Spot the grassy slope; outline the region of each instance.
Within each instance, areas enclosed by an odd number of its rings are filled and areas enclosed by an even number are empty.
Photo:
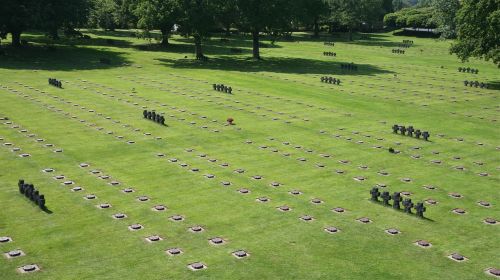
[[[31,154],[32,158],[21,158],[4,146],[0,148],[0,199],[3,206],[0,215],[0,235],[12,236],[16,242],[0,245],[2,251],[20,248],[28,255],[14,260],[1,260],[0,273],[10,279],[20,278],[14,268],[25,263],[38,263],[43,270],[25,278],[64,279],[140,279],[236,278],[241,279],[269,278],[286,279],[295,278],[392,279],[396,278],[467,279],[489,279],[482,270],[499,264],[500,256],[494,245],[500,232],[498,226],[486,226],[481,220],[487,217],[498,218],[498,127],[491,120],[497,117],[498,91],[463,88],[464,78],[498,83],[498,69],[485,62],[473,61],[464,65],[480,68],[480,75],[457,73],[456,68],[463,65],[447,53],[448,42],[420,39],[403,57],[390,52],[404,38],[378,34],[371,39],[354,43],[340,42],[333,48],[338,58],[322,57],[322,51],[333,49],[315,41],[281,42],[275,47],[263,50],[264,62],[247,61],[251,41],[238,39],[222,45],[215,37],[205,49],[213,61],[199,64],[186,59],[192,48],[185,39],[176,37],[170,51],[137,51],[136,46],[144,42],[117,34],[105,34],[91,42],[92,46],[60,47],[55,53],[35,49],[26,53],[10,53],[0,61],[0,84],[23,93],[27,98],[1,87],[1,113],[30,132],[65,150],[60,155],[6,125],[0,125],[0,137]],[[415,202],[429,198],[439,201],[438,206],[427,206],[429,220],[420,220],[369,202],[368,190],[376,183],[386,183],[389,191],[410,191]],[[41,212],[19,195],[15,183],[21,177],[34,184],[46,195],[52,215]],[[392,123],[409,124],[431,130],[433,141],[429,143],[391,134]],[[83,193],[73,193],[39,170],[52,167],[86,189]],[[164,129],[141,118],[142,105],[165,113],[169,127]],[[90,169],[100,169],[122,183],[121,187],[112,187],[89,173]],[[230,84],[236,90],[233,97],[211,91],[211,82]],[[341,87],[322,85],[318,80],[321,75],[340,77],[344,82]],[[58,90],[45,84],[48,76],[66,80],[64,90]],[[185,266],[193,261],[203,261],[209,266],[207,270],[192,273]],[[361,65],[360,72],[341,72],[338,64],[351,62]],[[229,254],[238,249],[245,249],[252,255],[247,260],[237,260]],[[202,171],[195,173],[166,160],[173,157]],[[458,264],[445,257],[456,251],[471,259]],[[207,238],[222,236],[229,242],[219,247],[208,245]],[[186,253],[177,257],[168,257],[163,250],[179,246]],[[156,244],[147,244],[143,238],[157,233],[166,239]],[[189,233],[186,228],[197,223],[208,229],[199,235]],[[329,224],[342,228],[341,234],[329,235],[321,229]],[[429,249],[421,249],[411,243],[420,239],[429,240],[434,246]],[[126,226],[137,221],[146,227],[140,232],[129,232]],[[396,147],[403,153],[395,156],[373,146]],[[160,214],[149,209],[156,204],[166,204],[170,210]],[[125,212],[130,217],[123,221],[115,221],[109,216],[117,212]],[[167,219],[172,214],[183,214],[187,219],[177,224]],[[298,219],[303,213],[315,216],[315,221],[306,224]],[[245,48],[243,55],[230,55],[228,46]],[[400,236],[388,236],[383,230],[393,227],[402,231]],[[226,127],[221,124],[230,116],[235,118],[237,127]],[[368,225],[359,224],[354,219],[369,216],[374,222]],[[268,204],[256,203],[254,198],[265,195],[272,199]],[[286,204],[294,209],[289,213],[281,213],[274,208]],[[495,205],[488,209],[477,206],[479,200],[488,200]],[[94,205],[105,202],[112,203],[112,209],[98,210]],[[201,152],[219,160],[216,164],[198,157]],[[349,210],[344,214],[334,214],[329,209],[340,206]],[[132,185],[136,193],[125,195],[118,190]],[[114,63],[110,66],[99,64],[99,57],[108,57]],[[98,201],[84,201],[82,195],[96,193]],[[469,212],[463,217],[449,212],[456,207]],[[103,37],[119,40],[115,47],[107,46]],[[151,202],[136,202],[137,195],[149,195]],[[314,206],[308,201],[317,196],[326,202]],[[460,192],[465,198],[451,199],[448,192]],[[250,189],[251,194],[241,195],[236,191],[243,187]],[[439,188],[431,192],[421,187],[427,183]],[[364,176],[368,179],[362,183],[352,180],[353,176]],[[287,193],[297,188],[304,193],[296,197]],[[273,180],[285,184],[278,188],[268,187]],[[265,177],[260,182],[249,178],[256,173]],[[77,167],[80,162],[91,163],[88,170]],[[218,177],[210,181],[202,176],[208,172]],[[63,112],[50,111],[44,105],[59,107]],[[247,173],[239,175],[231,171],[242,167]],[[222,187],[220,181],[232,181],[232,187]],[[403,177],[412,177],[413,183],[401,183]],[[103,128],[101,132],[89,126],[90,122]],[[456,165],[466,166],[466,171],[453,170]],[[139,133],[122,125],[143,128]],[[381,169],[391,173],[386,177],[377,174]],[[318,153],[333,154],[332,158],[321,158]],[[349,165],[338,164],[340,159],[351,160]],[[443,160],[441,166],[429,162],[434,159]],[[345,169],[346,175],[335,174],[336,169]],[[478,177],[479,172],[489,172],[489,177]],[[421,160],[411,159],[414,154],[423,155]],[[324,163],[326,168],[316,168],[315,163]],[[230,164],[228,168],[219,167],[223,161]],[[165,158],[155,157],[159,152],[167,154]],[[127,145],[125,140],[134,140],[137,144]],[[295,160],[301,157],[309,159],[304,163]],[[478,166],[473,161],[483,161],[486,165]],[[26,88],[13,82],[20,82],[33,88]],[[44,40],[33,35],[33,40]]]

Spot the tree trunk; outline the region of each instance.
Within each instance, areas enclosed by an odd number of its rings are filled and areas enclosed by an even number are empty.
[[[170,35],[169,31],[166,30],[168,29],[162,29],[161,32],[162,36],[161,45],[165,47],[169,45],[169,35]]]
[[[314,23],[314,37],[319,37],[320,30],[319,26],[319,22],[318,18],[315,18]]]
[[[13,31],[12,33],[11,31],[12,39],[12,46],[17,48],[21,46],[21,32],[19,31]]]
[[[253,43],[253,59],[255,59],[259,60],[260,58],[260,50],[259,35],[259,31],[252,31]]]
[[[194,38],[195,46],[195,50],[196,58],[198,59],[202,59],[204,57],[202,49],[202,43],[201,36],[197,35],[195,35]]]
[[[225,29],[226,29],[226,36],[229,37],[231,36],[231,32],[230,28],[231,30],[231,26],[232,25],[228,24]]]
[[[353,31],[351,27],[349,29],[348,35],[349,33],[349,41],[353,41]]]
[[[51,39],[56,40],[60,39],[59,35],[58,34],[58,29],[56,28],[50,28],[52,29],[48,32],[50,33],[49,35]]]

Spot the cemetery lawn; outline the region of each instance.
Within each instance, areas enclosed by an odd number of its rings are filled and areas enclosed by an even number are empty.
[[[88,30],[91,40],[62,40],[49,50],[41,33],[24,35],[31,45],[23,50],[6,49],[6,56],[0,56],[0,116],[10,120],[0,120],[0,236],[12,237],[12,242],[0,244],[0,278],[9,279],[495,279],[484,271],[491,267],[500,268],[500,225],[485,224],[485,218],[500,219],[498,98],[499,70],[491,63],[474,60],[462,63],[447,51],[451,42],[374,33],[350,43],[338,37],[315,40],[299,32],[292,41],[272,44],[266,38],[262,53],[263,61],[251,61],[251,39],[235,36],[224,42],[216,35],[203,46],[209,62],[194,61],[192,41],[175,35],[164,50],[134,37],[131,31],[104,32]],[[431,199],[438,204],[426,204],[425,220],[370,201],[370,189],[379,183],[379,191],[407,192],[414,203]],[[48,211],[44,212],[18,192],[17,181],[22,178],[46,196]],[[410,125],[431,133],[430,142],[392,133],[393,124]],[[142,117],[143,109],[163,113],[168,126],[162,126]],[[406,39],[416,42],[404,55],[390,53]],[[464,79],[493,84],[491,89],[464,87]],[[38,264],[40,271],[22,275],[16,268],[28,264]],[[233,87],[232,95],[212,90],[215,82]],[[339,86],[319,82],[323,75],[342,79]],[[26,255],[8,260],[3,254],[20,248]],[[194,272],[186,266],[195,262],[203,262],[208,268]],[[48,85],[48,78],[63,80],[63,90]],[[341,70],[340,64],[355,62],[359,71]],[[458,67],[479,68],[479,74],[459,73]],[[249,256],[238,260],[231,253],[244,249]],[[467,258],[461,263],[447,257],[454,252]],[[209,239],[217,236],[225,240],[223,245],[211,245]],[[172,257],[165,250],[179,247],[183,253]],[[420,239],[432,243],[430,249],[414,245]],[[145,228],[134,232],[126,227],[137,222]],[[188,228],[199,224],[205,231],[193,234]],[[160,235],[164,240],[149,243],[147,236]],[[323,230],[330,225],[340,229],[334,235]],[[154,205],[166,205],[167,211],[152,211]],[[184,221],[170,221],[171,215],[183,215]],[[391,236],[384,231],[393,227],[401,232]],[[111,216],[119,212],[128,217],[118,221]],[[364,225],[356,219],[367,216],[372,222]],[[337,57],[322,56],[324,51],[337,52]],[[299,217],[310,215],[315,219],[306,223]],[[322,41],[335,41],[335,47],[325,46]],[[338,206],[345,209],[344,214],[331,211]],[[466,211],[463,215],[452,213],[457,207]],[[225,125],[228,117],[235,119],[235,125]],[[86,194],[95,194],[95,200],[83,199]],[[260,197],[270,198],[266,204],[255,200]],[[491,203],[490,208],[479,205],[480,200]],[[101,203],[109,203],[111,208],[99,209]],[[391,147],[401,152],[394,155],[387,151]],[[147,196],[149,201],[139,202],[138,196]],[[276,210],[286,204],[292,211]],[[449,193],[459,193],[462,198],[452,198]],[[243,187],[251,191],[245,195],[239,192]],[[126,188],[134,188],[134,193],[121,192]],[[101,57],[110,60],[109,64],[100,62]],[[55,169],[52,173],[41,172],[47,168]],[[311,203],[316,197],[324,203]],[[52,178],[64,174],[62,181]],[[84,190],[70,191],[78,185]],[[361,175],[365,181],[353,180]],[[300,195],[289,194],[296,189]]]

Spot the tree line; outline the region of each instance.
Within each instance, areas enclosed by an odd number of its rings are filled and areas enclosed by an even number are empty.
[[[224,32],[230,35],[232,29],[251,34],[253,45],[253,57],[260,60],[260,39],[263,34],[283,36],[297,30],[310,30],[316,38],[322,30],[346,32],[352,41],[354,32],[359,30],[368,31],[380,30],[384,27],[421,27],[437,29],[446,38],[458,37],[458,41],[451,49],[463,59],[473,56],[499,61],[498,38],[500,15],[498,0],[70,0],[3,0],[0,4],[0,38],[6,39],[7,34],[11,34],[12,46],[17,47],[21,46],[21,34],[28,30],[41,30],[53,39],[58,39],[61,31],[67,34],[76,34],[75,29],[83,27],[102,28],[107,30],[137,28],[142,29],[147,34],[153,30],[159,30],[161,34],[161,44],[165,46],[169,44],[168,40],[173,30],[184,36],[193,38],[197,58],[203,58],[202,41],[215,32]]]

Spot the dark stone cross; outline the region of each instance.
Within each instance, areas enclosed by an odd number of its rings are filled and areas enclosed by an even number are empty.
[[[411,214],[411,209],[412,209],[414,205],[411,200],[411,199],[408,198],[403,201],[404,211],[406,213]]]
[[[20,193],[23,193],[24,191],[23,187],[24,183],[24,180],[23,179],[19,179],[18,184],[19,189]]]
[[[391,197],[388,191],[386,191],[382,193],[381,197],[383,201],[383,205],[388,206],[389,206],[389,200],[391,200]]]
[[[405,126],[400,126],[400,130],[402,135],[405,135],[407,130]]]
[[[413,127],[414,126],[409,126],[407,130],[408,132],[408,136],[413,137],[413,132],[415,131]]]
[[[374,201],[378,201],[378,197],[380,196],[380,193],[377,187],[373,187],[371,191],[370,192],[371,196],[371,200]]]
[[[418,202],[420,203],[417,203],[415,207],[416,213],[417,216],[421,218],[425,217],[423,215],[423,214],[426,210],[426,208],[422,202]]]
[[[419,139],[421,135],[422,134],[420,130],[417,129],[415,132],[415,135],[417,139]]]
[[[45,209],[45,205],[46,201],[45,200],[44,195],[40,195],[40,196],[38,200],[38,204],[41,210],[42,208],[42,210]]]
[[[428,139],[430,136],[429,132],[425,131],[422,133],[422,135],[425,141],[428,141]]]
[[[393,206],[394,209],[400,209],[400,203],[402,199],[401,196],[402,195],[398,192],[394,192],[394,193],[391,197],[392,200],[394,201]]]

